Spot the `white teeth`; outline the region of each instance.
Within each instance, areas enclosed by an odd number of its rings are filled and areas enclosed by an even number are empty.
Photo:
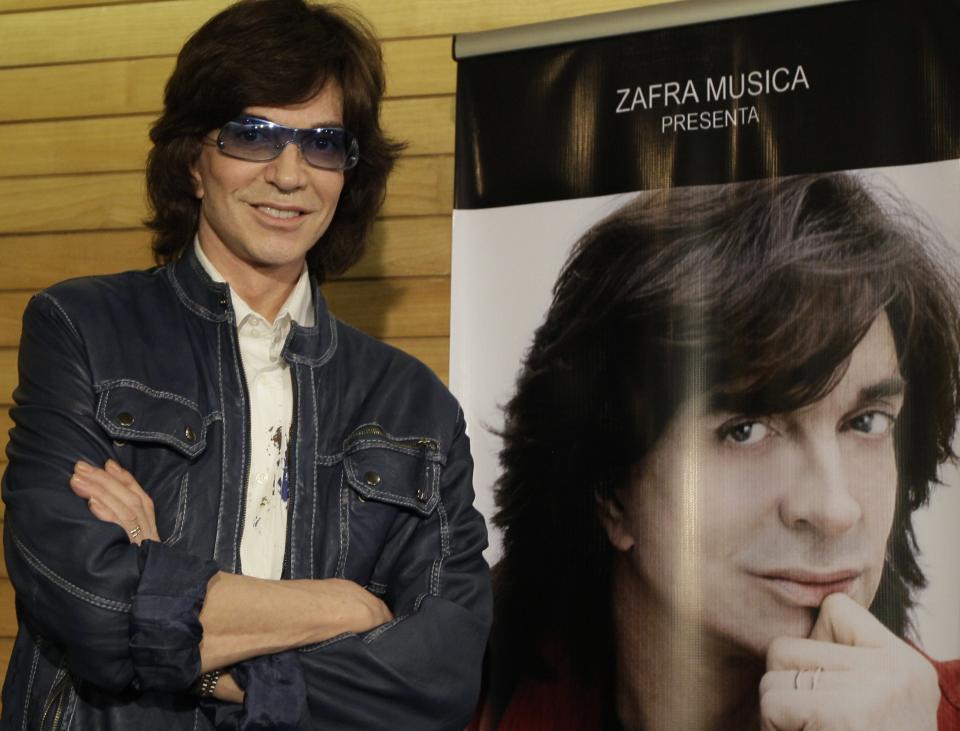
[[[263,205],[259,206],[256,206],[259,210],[273,217],[284,219],[288,219],[300,215],[300,211],[290,210],[282,210]]]

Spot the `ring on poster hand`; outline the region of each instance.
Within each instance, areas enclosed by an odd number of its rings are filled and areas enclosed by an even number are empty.
[[[810,690],[816,690],[819,680],[820,676],[824,669],[823,666],[818,666],[814,672],[811,682],[811,686]]]
[[[800,678],[803,673],[808,672],[812,672],[812,676],[810,682],[809,691],[814,691],[818,687],[820,675],[824,670],[824,666],[819,666],[813,671],[808,671],[801,669],[796,672],[794,679],[794,690],[800,690],[801,688]]]
[[[128,531],[129,534],[132,540],[133,539],[140,535],[142,531],[141,527],[138,523],[134,528]]]

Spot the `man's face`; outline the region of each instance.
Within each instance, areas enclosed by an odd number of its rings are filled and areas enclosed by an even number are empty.
[[[632,484],[621,493],[622,510],[605,519],[613,546],[625,552],[634,590],[642,593],[644,605],[680,614],[714,636],[761,656],[775,636],[808,636],[823,597],[835,592],[843,592],[868,607],[878,587],[895,506],[897,478],[892,431],[903,400],[903,388],[892,333],[886,316],[881,314],[853,352],[846,374],[822,400],[790,413],[760,417],[729,413],[710,413],[706,398],[685,403],[649,454],[635,470]]]
[[[299,274],[306,253],[326,231],[333,217],[343,185],[343,171],[320,169],[307,164],[295,144],[288,144],[277,158],[263,162],[245,161],[225,155],[215,146],[204,145],[193,172],[197,196],[202,201],[198,232],[204,251],[225,277],[246,267],[294,277]],[[342,93],[337,83],[329,82],[315,97],[303,103],[286,107],[249,107],[243,113],[291,127],[342,126]]]

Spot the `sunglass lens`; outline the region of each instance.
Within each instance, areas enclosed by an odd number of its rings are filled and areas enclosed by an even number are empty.
[[[302,150],[305,157],[310,164],[319,167],[329,169],[346,169],[353,166],[356,161],[351,155],[353,146],[351,137],[345,130],[334,128],[325,128],[312,131],[303,142]]]
[[[219,140],[221,149],[229,155],[252,161],[263,161],[271,159],[277,155],[276,135],[271,127],[265,124],[253,122],[244,122],[230,121],[222,128]]]

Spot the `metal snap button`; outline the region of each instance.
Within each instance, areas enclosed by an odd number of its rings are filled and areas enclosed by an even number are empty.
[[[184,430],[184,436],[187,441],[191,442],[195,441],[196,437],[194,430],[188,425]]]
[[[126,442],[121,440],[114,440],[113,443],[116,447],[122,447],[126,445]]]
[[[379,485],[381,481],[381,478],[378,472],[374,471],[367,471],[364,476],[364,480],[368,486],[375,487]]]
[[[419,502],[425,502],[426,500],[426,494],[425,489],[421,488],[417,490],[416,496]]]
[[[124,427],[130,427],[134,422],[134,416],[128,412],[120,412],[117,416],[117,420],[120,425]]]
[[[228,298],[225,296],[221,296],[218,301],[220,306],[222,307],[226,307],[228,303]]]

